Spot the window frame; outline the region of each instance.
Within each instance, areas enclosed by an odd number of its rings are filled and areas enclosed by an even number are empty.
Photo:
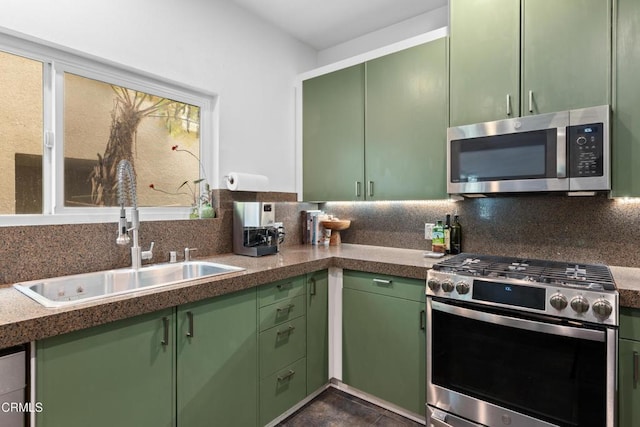
[[[218,130],[219,116],[217,95],[126,66],[19,35],[8,33],[3,30],[0,34],[0,50],[43,63],[43,117],[42,154],[43,214],[0,214],[0,226],[69,224],[118,222],[119,207],[64,207],[64,74],[68,73],[144,92],[200,107],[200,149],[199,158],[211,188],[218,188],[219,152]],[[138,207],[141,221],[188,219],[192,207]]]

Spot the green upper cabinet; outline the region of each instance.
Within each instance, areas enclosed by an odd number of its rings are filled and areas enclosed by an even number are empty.
[[[518,0],[451,0],[450,6],[450,126],[489,121],[519,116],[520,97],[519,99],[520,5]]]
[[[371,200],[406,200],[441,199],[446,197],[446,137],[447,111],[446,39],[442,38],[431,42],[401,51],[367,62],[366,69],[365,169],[366,175],[366,199]]]
[[[465,0],[452,0],[451,6],[450,79],[450,122],[451,126],[607,104],[610,102],[611,72],[611,0],[605,0]]]
[[[256,288],[178,307],[177,314],[177,427],[186,427],[211,426],[214,419],[217,426],[255,426],[257,422],[258,398]]]
[[[446,39],[442,38],[428,43],[410,48],[355,66],[303,81],[303,199],[309,201],[396,200],[446,198],[445,172],[446,160],[447,95]]]
[[[363,199],[364,159],[364,102],[365,84],[364,63],[355,66],[303,81],[303,199],[310,201],[342,201]]]
[[[618,197],[640,197],[640,119],[640,79],[640,48],[640,2],[636,0],[617,0],[616,30],[616,72],[615,76],[616,86],[613,120],[612,169],[612,195]]]
[[[610,99],[611,39],[611,4],[609,0],[524,0],[523,21],[522,76],[522,95],[523,115],[545,113],[608,104]]]
[[[144,315],[50,338],[37,342],[37,361],[36,400],[42,402],[44,410],[36,415],[38,427],[105,427],[122,426],[173,427],[175,423],[175,391],[174,372],[175,360],[174,321],[173,308],[161,312]]]

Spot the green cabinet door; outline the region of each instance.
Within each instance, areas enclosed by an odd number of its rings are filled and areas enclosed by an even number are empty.
[[[174,319],[173,308],[50,338],[37,342],[37,365],[36,400],[43,403],[43,411],[36,415],[38,427],[102,427],[125,426],[169,427],[175,425],[174,365],[175,361]]]
[[[638,378],[638,373],[633,371],[638,367],[638,359],[640,356],[640,342],[626,339],[619,339],[619,384],[618,395],[619,410],[618,425],[621,427],[632,427],[640,425],[640,385],[634,378]]]
[[[520,71],[520,0],[455,0],[450,2],[450,125],[454,126],[495,120],[519,116]]]
[[[303,81],[303,199],[307,201],[339,201],[362,200],[364,195],[363,185],[364,175],[364,63],[355,66]]]
[[[251,289],[179,307],[177,313],[177,427],[240,426],[257,426],[258,396],[257,347],[257,304],[256,289]]]
[[[418,414],[425,415],[425,353],[424,304],[420,302],[346,288],[343,288],[343,382],[351,386]]]
[[[366,199],[371,200],[406,200],[437,199],[446,198],[446,159],[447,97],[446,38],[437,40],[375,59],[366,63],[365,171],[366,177]]]
[[[307,391],[307,395],[315,391],[326,384],[329,379],[328,366],[328,273],[326,270],[307,274],[307,357],[307,379],[306,383]]]
[[[617,0],[616,31],[616,62],[615,67],[616,73],[614,81],[616,82],[613,121],[612,170],[612,195],[616,197],[640,197],[640,119],[640,78],[640,48],[640,2],[636,0]]]
[[[522,115],[536,114],[602,105],[610,103],[611,35],[611,0],[524,0],[522,19]]]

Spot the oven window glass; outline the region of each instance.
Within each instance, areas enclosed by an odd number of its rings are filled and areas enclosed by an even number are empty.
[[[451,157],[452,161],[451,178],[452,182],[475,182],[499,180],[531,179],[551,177],[555,172],[555,143],[556,133],[555,129],[544,130],[451,141]]]
[[[518,412],[561,426],[600,427],[605,426],[606,402],[606,343],[541,333],[492,324],[433,310],[432,325],[432,382],[437,385]]]

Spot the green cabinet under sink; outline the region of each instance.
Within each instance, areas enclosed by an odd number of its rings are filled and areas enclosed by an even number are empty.
[[[36,401],[42,402],[43,411],[36,414],[37,426],[42,427],[102,427],[125,426],[148,427],[173,427],[175,423],[175,336],[173,327],[175,315],[172,308],[160,312],[148,314],[46,339],[37,342]]]
[[[257,422],[257,341],[256,288],[203,301],[115,322],[39,341],[37,347],[36,398],[43,403],[44,410],[37,415],[38,426],[65,427],[105,426],[170,427],[184,427],[210,426],[212,419],[220,420],[221,425],[254,426]]]

